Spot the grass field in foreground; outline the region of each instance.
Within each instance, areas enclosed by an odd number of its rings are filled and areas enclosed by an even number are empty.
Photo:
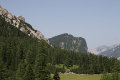
[[[102,75],[98,75],[96,74],[92,75],[82,74],[84,75],[80,74],[82,75],[76,74],[60,74],[60,78],[62,78],[59,80],[100,80],[101,76]]]

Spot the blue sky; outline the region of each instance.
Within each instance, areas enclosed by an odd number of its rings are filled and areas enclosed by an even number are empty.
[[[89,48],[93,48],[97,47],[101,45],[112,45],[118,43],[120,43],[120,0],[0,0],[0,4],[10,12],[16,16],[21,15],[26,18],[26,22],[30,23],[35,29],[39,30],[44,34],[46,38],[48,38],[64,33],[68,33],[78,37],[82,37],[86,39],[87,43]]]

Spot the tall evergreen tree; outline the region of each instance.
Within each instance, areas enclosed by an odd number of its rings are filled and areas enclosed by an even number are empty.
[[[112,72],[112,79],[110,80],[120,80],[118,72],[114,72],[113,74]]]
[[[56,71],[53,78],[55,79],[53,80],[60,80],[60,78],[58,72]]]
[[[24,61],[21,61],[18,66],[18,68],[16,72],[16,79],[19,80],[23,80],[24,78],[23,79],[24,75],[24,74],[26,70],[26,65]]]
[[[120,80],[119,75],[117,72],[114,72],[110,74],[106,73],[105,73],[102,75],[100,80]]]
[[[42,53],[40,54],[38,54],[35,61],[35,76],[36,80],[50,80],[50,74],[47,69],[46,66],[46,55]]]
[[[35,80],[35,77],[32,69],[29,63],[26,68],[26,70],[24,76],[24,80]]]
[[[111,75],[107,73],[104,73],[101,77],[101,79],[99,80],[111,80]]]
[[[0,80],[6,80],[7,76],[7,71],[5,70],[7,70],[4,65],[1,59],[0,60]]]
[[[34,64],[34,54],[33,56],[34,52],[33,54],[31,50],[28,50],[27,52],[26,59],[26,63],[29,64]]]

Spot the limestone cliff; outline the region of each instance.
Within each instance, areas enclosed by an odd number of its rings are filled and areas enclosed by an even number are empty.
[[[62,49],[66,49],[75,51],[79,51],[85,53],[87,53],[88,47],[87,49],[87,44],[84,38],[80,37],[74,37],[74,36],[67,33],[66,33],[64,34],[63,34],[53,37],[49,39],[50,43],[54,46],[61,47]]]
[[[48,44],[49,42],[40,31],[34,29],[31,25],[26,22],[24,17],[20,16],[17,17],[13,15],[5,9],[0,6],[0,16],[4,18],[6,22],[7,22],[16,27],[21,31],[25,33],[29,36],[31,36],[41,40],[41,39],[46,41]]]

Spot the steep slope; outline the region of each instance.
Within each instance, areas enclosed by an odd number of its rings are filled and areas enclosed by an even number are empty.
[[[31,75],[38,72],[35,72],[33,73],[33,69],[35,71],[36,68],[34,68],[35,63],[36,59],[36,57],[38,54],[41,55],[43,54],[43,57],[45,54],[44,60],[39,60],[39,62],[44,62],[45,66],[47,64],[46,61],[46,57],[47,51],[50,46],[46,41],[40,39],[40,41],[37,37],[29,36],[25,32],[19,31],[21,30],[9,22],[7,22],[5,17],[4,16],[6,15],[2,15],[1,17],[0,15],[0,80],[25,80],[23,79],[27,77],[23,75],[29,75],[30,80],[32,78],[30,77],[35,75],[33,75]],[[42,69],[42,70],[44,74],[43,76],[47,75],[48,77],[50,73],[44,73],[49,71]],[[28,65],[29,66],[32,68],[29,68],[31,70],[28,70]],[[46,68],[46,66],[43,67]],[[32,73],[33,74],[29,74],[30,73]],[[33,67],[31,67],[32,65]],[[48,78],[50,78],[49,76]]]
[[[66,49],[76,51],[85,52],[86,54],[88,47],[87,49],[87,45],[85,39],[80,37],[75,37],[72,35],[65,33],[66,34],[62,34],[49,39],[50,43],[55,46],[60,47],[63,49]]]
[[[64,73],[66,68],[66,71],[70,71],[75,73],[82,74],[98,74],[103,73],[104,70],[109,72],[110,73],[115,66],[119,67],[120,62],[117,62],[117,64],[114,64],[117,60],[113,58],[109,58],[101,56],[97,56],[92,54],[85,54],[80,52],[76,52],[68,50],[65,50],[60,48],[52,47],[43,40],[37,40],[39,39],[32,37],[34,36],[29,36],[24,32],[20,31],[20,29],[16,27],[12,24],[11,23],[6,21],[6,19],[2,16],[0,16],[0,79],[2,80],[25,80],[23,79],[32,80],[53,80],[51,79],[50,78],[50,71],[53,75],[56,71],[62,72]],[[82,38],[78,38],[71,36],[73,35],[64,34],[68,37],[74,38],[75,42],[79,44],[85,45],[85,43],[83,44],[82,42],[86,41]],[[120,70],[116,69],[119,71],[120,71]],[[81,43],[78,42],[80,41]],[[76,69],[75,67],[76,65]]]
[[[50,42],[45,38],[44,37],[44,36],[40,31],[33,29],[33,27],[29,24],[25,22],[25,18],[24,18],[21,16],[19,16],[17,17],[8,12],[8,11],[0,6],[0,17],[4,18],[6,22],[7,22],[19,29],[21,31],[25,33],[29,36],[31,36],[41,40],[42,39],[46,41],[48,43]]]

